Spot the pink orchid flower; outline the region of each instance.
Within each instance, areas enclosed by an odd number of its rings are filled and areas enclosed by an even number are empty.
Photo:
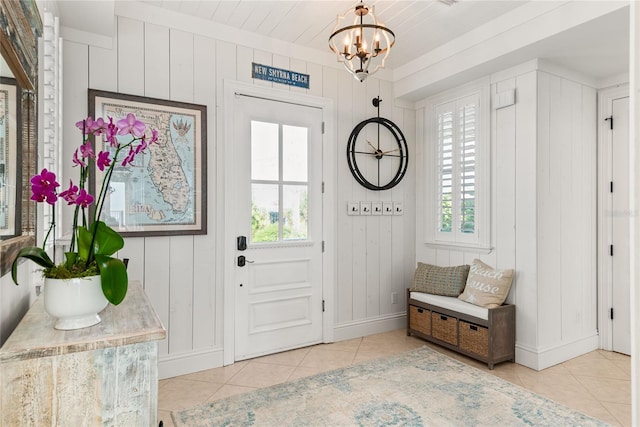
[[[105,130],[106,132],[106,123],[105,123],[103,118],[97,118],[92,124],[91,128],[90,129],[91,133],[96,136],[101,135]]]
[[[65,191],[61,192],[59,196],[65,200],[68,204],[69,205],[75,204],[77,199],[78,193],[78,187],[70,180],[69,188]]]
[[[57,200],[57,196],[55,192],[59,184],[56,180],[56,175],[45,168],[40,173],[34,176],[31,179],[32,194],[31,199],[37,202],[41,202],[45,201],[49,204],[53,205]]]
[[[107,151],[103,151],[98,154],[98,156],[96,160],[97,167],[102,171],[111,164],[110,153]]]
[[[119,130],[113,122],[113,117],[108,117],[110,123],[106,126],[104,137],[105,141],[109,143],[111,147],[116,148],[120,145],[117,140],[118,129]]]
[[[130,148],[129,152],[122,162],[122,167],[127,166],[127,164],[131,164],[133,161],[136,153],[132,146],[128,147]]]
[[[95,158],[95,154],[92,147],[90,142],[88,140],[87,142],[81,145],[80,148],[80,152],[83,158]]]
[[[76,127],[80,129],[84,134],[87,134],[91,133],[91,130],[94,122],[92,117],[90,116],[86,118],[86,119],[76,122]]]
[[[140,143],[135,149],[135,153],[136,155],[142,151],[144,151],[148,146],[148,145],[145,138],[146,138],[146,134],[145,136],[143,136]]]
[[[150,141],[149,140],[149,145],[150,145],[157,142],[158,140],[158,133],[157,129],[152,129],[152,137]]]
[[[74,164],[74,166],[78,166],[78,165],[82,167],[86,167],[87,165],[78,154],[79,150],[79,148],[77,148],[74,153],[72,160],[72,161]]]
[[[94,199],[92,195],[88,193],[87,193],[85,189],[81,189],[75,201],[76,205],[81,206],[79,207],[85,208],[92,204]]]
[[[120,120],[115,124],[120,130],[117,135],[122,135],[131,134],[138,138],[143,136],[146,125],[142,122],[136,119],[135,114],[129,113],[126,118]]]

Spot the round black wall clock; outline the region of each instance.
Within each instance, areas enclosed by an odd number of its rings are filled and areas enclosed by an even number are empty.
[[[349,168],[356,181],[366,188],[375,191],[388,190],[400,183],[406,173],[408,164],[408,149],[404,135],[397,125],[390,120],[382,117],[375,117],[360,122],[352,131],[347,144],[347,157]]]

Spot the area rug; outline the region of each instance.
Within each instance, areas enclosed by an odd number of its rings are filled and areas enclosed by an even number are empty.
[[[216,401],[193,408],[171,413],[176,427],[221,426],[462,426],[606,426],[607,424],[561,405],[478,369],[464,364],[429,348],[424,347],[403,354],[332,371]]]

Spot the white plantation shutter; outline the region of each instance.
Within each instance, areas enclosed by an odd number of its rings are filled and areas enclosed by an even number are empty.
[[[438,118],[438,179],[439,189],[437,197],[438,215],[439,220],[438,227],[441,232],[452,232],[453,210],[452,211],[453,174],[454,127],[454,111],[448,106],[444,106],[439,109]]]
[[[459,107],[460,125],[459,177],[460,181],[459,196],[460,208],[459,219],[460,217],[459,230],[462,233],[475,233],[475,189],[476,167],[476,136],[477,100],[473,100],[476,102],[467,103]]]
[[[438,240],[461,242],[477,242],[476,208],[477,147],[479,95],[472,95],[436,106],[436,127],[437,188],[436,195],[437,217],[436,235]]]

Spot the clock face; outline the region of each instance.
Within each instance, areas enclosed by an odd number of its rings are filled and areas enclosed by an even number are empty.
[[[355,179],[365,188],[376,191],[391,189],[400,182],[406,173],[408,162],[408,152],[406,140],[400,129],[390,120],[380,117],[375,117],[360,122],[353,130],[349,138],[347,146],[347,158],[349,167]]]

